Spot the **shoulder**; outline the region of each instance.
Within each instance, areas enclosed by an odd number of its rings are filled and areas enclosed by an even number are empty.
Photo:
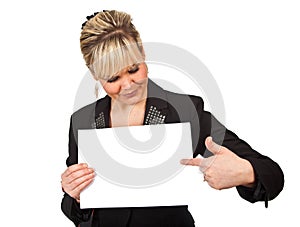
[[[107,105],[109,102],[109,98],[106,94],[106,96],[98,100],[83,107],[82,107],[73,113],[72,116],[74,116],[81,115],[86,113],[93,112],[97,109],[96,108],[102,107],[106,107],[106,103]]]
[[[73,125],[74,126],[75,124],[77,128],[90,128],[93,123],[94,123],[96,114],[104,110],[107,106],[109,102],[109,98],[110,97],[106,96],[105,97],[98,100],[79,109],[73,113],[71,117]]]
[[[203,109],[204,103],[202,98],[198,96],[173,92],[165,89],[161,87],[150,79],[149,80],[148,85],[148,90],[150,94],[150,97],[157,97],[162,99],[166,101],[171,104],[178,104],[184,106],[193,104],[195,107]]]
[[[203,99],[199,96],[186,94],[177,93],[165,90],[166,95],[168,102],[169,100],[173,102],[171,103],[178,103],[183,106],[190,107],[188,106],[192,105],[197,109],[203,109],[204,107],[204,103]]]

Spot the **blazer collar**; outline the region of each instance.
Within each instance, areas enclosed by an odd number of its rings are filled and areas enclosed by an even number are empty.
[[[161,124],[165,123],[165,120],[167,116],[168,110],[168,105],[166,93],[163,89],[153,82],[152,80],[148,79],[148,84],[147,97],[145,113],[144,118],[144,123],[145,125],[152,124]]]
[[[151,106],[152,104],[154,105],[159,109],[166,109],[168,106],[167,98],[166,93],[161,87],[156,84],[150,79],[148,79],[148,83],[147,100],[147,104],[145,105]]]

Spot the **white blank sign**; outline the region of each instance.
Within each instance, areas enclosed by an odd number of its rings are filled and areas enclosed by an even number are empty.
[[[192,201],[193,197],[199,193],[201,178],[198,167],[186,167],[180,164],[180,159],[192,157],[192,147],[190,123],[175,123],[173,124],[168,124],[136,126],[88,130],[79,130],[78,134],[79,148],[79,152],[78,159],[79,163],[86,162],[90,167],[94,168],[97,174],[93,183],[82,192],[80,196],[80,208],[131,207],[167,206],[180,205],[187,205]]]

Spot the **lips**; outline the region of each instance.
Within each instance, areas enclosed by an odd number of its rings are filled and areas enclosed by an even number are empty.
[[[135,91],[128,92],[125,94],[123,94],[121,95],[127,98],[130,98],[135,96],[137,94],[137,90],[133,90]]]

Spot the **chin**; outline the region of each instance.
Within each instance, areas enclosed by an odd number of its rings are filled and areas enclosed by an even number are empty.
[[[142,101],[143,99],[136,97],[135,97],[128,99],[124,100],[120,100],[123,104],[130,105],[134,105]]]

